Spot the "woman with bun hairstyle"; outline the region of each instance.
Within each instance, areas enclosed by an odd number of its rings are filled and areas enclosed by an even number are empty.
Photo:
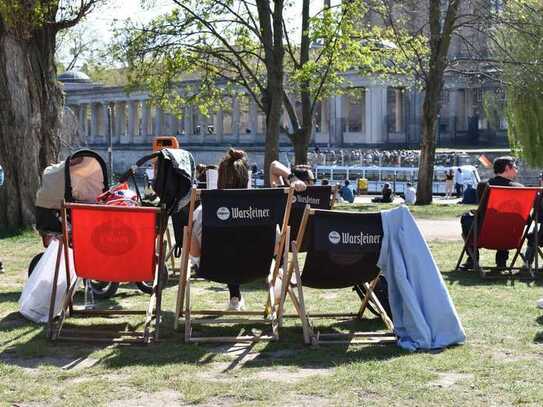
[[[247,161],[247,155],[244,151],[230,148],[225,156],[221,161],[218,167],[218,189],[243,189],[247,188],[249,177],[249,169]],[[202,222],[202,207],[200,206],[194,210],[192,236],[190,251],[191,261],[197,270],[201,254]],[[238,311],[244,309],[244,301],[241,294],[239,285],[228,285],[230,295],[230,299],[228,309]]]

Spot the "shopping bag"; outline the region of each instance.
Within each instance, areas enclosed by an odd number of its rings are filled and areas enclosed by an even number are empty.
[[[59,245],[59,240],[53,239],[24,286],[21,296],[19,300],[20,312],[24,317],[34,322],[41,323],[48,323],[50,302],[56,262]],[[59,269],[59,271],[54,309],[54,316],[58,315],[61,311],[63,295],[66,292],[67,286],[64,255],[62,254]],[[68,249],[69,255],[70,280],[73,285],[76,278],[74,270],[73,257],[73,253],[72,249]]]

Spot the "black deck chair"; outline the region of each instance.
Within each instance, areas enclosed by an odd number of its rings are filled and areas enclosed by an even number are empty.
[[[334,343],[372,343],[393,342],[397,339],[392,333],[394,325],[373,291],[380,274],[377,264],[383,233],[380,213],[363,213],[317,210],[306,207],[296,241],[292,243],[293,257],[285,281],[292,281],[293,272],[296,277],[296,285],[284,284],[280,309],[282,310],[287,292],[288,293],[302,323],[305,344]],[[352,287],[361,284],[365,289],[365,295],[362,299],[362,304],[357,313],[323,313],[309,315],[305,308],[303,287],[322,289],[331,289]],[[335,318],[355,317],[361,319],[370,300],[389,331],[373,332],[353,332],[346,334],[337,333],[321,334],[311,326],[310,317]],[[305,246],[308,250],[302,272],[298,264],[299,249]]]
[[[291,243],[296,237],[298,233],[306,206],[308,205],[313,209],[332,209],[335,198],[335,187],[329,186],[308,186],[303,192],[294,192],[294,197],[289,221],[290,231],[290,237],[289,250],[291,247]],[[306,246],[300,248],[299,252],[306,252]]]
[[[293,193],[293,189],[281,188],[272,189],[192,190],[188,225],[184,230],[184,237],[176,311],[175,328],[181,323],[185,325],[185,342],[230,342],[268,340],[278,340],[278,305],[273,294],[273,288],[288,239],[288,222]],[[193,310],[191,301],[190,290],[191,283],[188,268],[188,260],[192,229],[192,221],[196,200],[199,195],[202,208],[202,230],[201,255],[198,276],[220,283],[240,285],[260,279],[266,280],[268,287],[268,294],[262,311]],[[229,337],[196,337],[192,335],[192,325],[241,324],[271,324],[272,335],[253,335]],[[276,249],[277,226],[281,227],[281,236]],[[275,258],[275,264],[271,274],[270,269]],[[195,320],[195,315],[204,316]],[[252,319],[240,318],[252,316]]]

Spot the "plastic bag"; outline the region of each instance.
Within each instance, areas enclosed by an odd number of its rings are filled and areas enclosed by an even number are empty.
[[[41,323],[48,323],[49,310],[58,249],[59,245],[59,240],[53,239],[24,286],[21,296],[19,300],[20,312],[24,317],[34,322]],[[63,298],[67,288],[66,280],[65,261],[64,255],[61,255],[54,310],[54,316],[58,315],[61,310]],[[73,255],[72,249],[69,249],[70,275],[70,280],[72,285],[76,278],[74,270]]]

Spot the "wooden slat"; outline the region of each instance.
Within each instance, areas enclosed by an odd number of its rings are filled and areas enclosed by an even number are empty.
[[[254,336],[247,336],[225,337],[191,337],[187,342],[198,343],[203,343],[224,342],[228,343],[247,342],[268,341],[272,341],[276,340],[274,336],[268,335],[262,335],[260,336],[256,335]]]
[[[205,325],[220,324],[270,324],[273,322],[268,319],[244,319],[240,318],[234,319],[215,319],[207,318],[205,319],[192,319],[191,322],[193,324]]]

